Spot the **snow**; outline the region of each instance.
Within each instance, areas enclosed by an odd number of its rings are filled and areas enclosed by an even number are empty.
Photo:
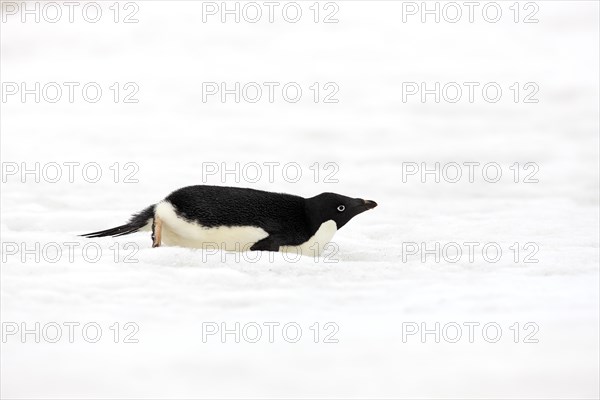
[[[9,334],[1,344],[1,396],[8,398],[394,397],[399,398],[599,398],[599,180],[598,3],[590,2],[539,1],[538,24],[512,23],[508,3],[501,2],[505,17],[499,22],[420,23],[418,17],[402,24],[402,2],[339,2],[338,24],[313,23],[309,3],[301,3],[305,14],[300,22],[219,23],[218,17],[202,24],[202,2],[139,1],[138,24],[114,24],[106,2],[101,22],[20,23],[14,15],[1,25],[1,82],[98,82],[104,91],[101,101],[20,102],[17,94],[1,104],[1,154],[3,166],[79,162],[71,183],[65,166],[59,183],[8,174],[1,190],[1,315],[3,334],[12,326],[59,323],[64,334],[57,343]],[[169,247],[152,249],[149,234],[141,233],[117,239],[86,240],[75,235],[116,226],[179,187],[201,183],[248,187],[311,196],[326,191],[375,200],[380,206],[356,217],[334,235],[333,255],[286,260],[281,254],[234,254]],[[402,82],[498,82],[504,91],[500,102],[436,102],[402,101]],[[202,102],[202,82],[297,82],[304,91],[300,101],[219,102],[218,95]],[[255,183],[219,175],[202,176],[214,163],[232,168],[236,164],[280,162],[272,183],[265,174]],[[419,175],[403,177],[403,163],[463,165],[460,183],[421,181]],[[234,329],[236,322],[251,336],[254,322],[263,328],[259,342],[204,334],[211,327]],[[406,334],[409,327],[435,328],[436,321],[451,336],[456,323],[464,334],[458,342]],[[512,83],[537,82],[539,103],[513,103]],[[432,248],[455,242],[464,253],[454,264],[452,249],[438,262],[409,246]],[[126,81],[138,84],[137,104],[114,103],[109,87],[117,81],[124,95]],[[337,103],[313,103],[313,82],[338,84]],[[498,183],[488,183],[480,176],[483,164],[497,162],[504,173]],[[97,183],[87,183],[80,173],[82,164],[98,162],[103,174]],[[87,343],[80,327],[93,321],[103,329],[98,343]],[[497,243],[503,250],[499,262],[487,262],[480,252],[485,243]],[[303,334],[297,343],[288,343],[280,331],[285,323],[297,323]],[[293,184],[281,176],[283,164],[300,164],[303,178]],[[493,322],[503,330],[497,343],[486,342],[480,329]],[[95,242],[102,251],[98,262],[83,257],[82,245]],[[528,161],[539,166],[538,183],[524,183]],[[123,343],[128,321],[137,324],[136,343]],[[473,183],[468,182],[465,162],[480,162]],[[337,164],[336,183],[325,182],[329,162]],[[9,246],[36,247],[41,250],[28,255]],[[273,343],[268,342],[268,322],[277,323]],[[65,323],[78,322],[72,344]],[[480,243],[469,263],[467,242]],[[465,323],[477,323],[472,344]],[[514,183],[512,165],[519,162],[519,183]],[[323,343],[337,325],[336,343]],[[538,246],[535,263],[522,262]],[[319,162],[319,183],[314,183],[314,162]],[[72,261],[67,250],[70,242],[77,242]],[[114,343],[114,322],[119,323],[119,343]],[[133,170],[138,183],[123,182]],[[510,247],[519,242],[518,263]],[[115,184],[113,164],[121,172]],[[59,261],[51,262],[59,247]]]

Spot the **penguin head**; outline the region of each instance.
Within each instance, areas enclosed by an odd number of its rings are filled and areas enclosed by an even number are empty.
[[[371,200],[364,200],[360,198],[353,198],[334,193],[327,192],[308,199],[308,205],[309,211],[314,221],[320,224],[329,220],[333,220],[339,229],[354,217],[363,212],[376,207],[377,203]]]

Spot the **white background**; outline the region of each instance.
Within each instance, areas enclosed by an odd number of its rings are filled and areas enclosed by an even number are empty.
[[[77,329],[74,344],[65,336],[56,344],[13,335],[1,344],[1,395],[8,398],[380,397],[598,398],[599,255],[598,254],[598,48],[599,9],[597,1],[538,1],[537,23],[527,23],[513,21],[512,2],[499,2],[503,12],[500,22],[486,23],[478,7],[470,24],[465,13],[457,24],[411,16],[402,22],[402,1],[338,1],[337,24],[313,23],[312,2],[300,2],[304,14],[298,23],[287,23],[277,9],[274,22],[221,22],[217,14],[203,23],[201,1],[138,1],[137,24],[115,23],[107,1],[100,22],[87,23],[76,8],[75,22],[20,21],[20,14],[7,15],[1,26],[1,79],[3,83],[98,82],[104,94],[96,104],[84,101],[79,90],[73,103],[64,96],[57,104],[9,95],[1,104],[1,157],[3,163],[100,163],[104,174],[98,183],[88,183],[77,173],[72,184],[64,177],[57,184],[13,174],[2,183],[1,241],[33,247],[38,243],[90,242],[75,235],[120,225],[131,215],[182,186],[202,183],[203,163],[294,162],[302,165],[303,178],[292,184],[279,174],[271,183],[265,176],[255,183],[214,175],[203,183],[247,187],[311,196],[327,191],[376,200],[379,207],[354,219],[335,235],[337,264],[307,258],[292,263],[278,257],[253,262],[181,248],[151,248],[147,232],[115,240],[122,245],[130,241],[140,245],[134,263],[114,261],[112,238],[97,240],[103,250],[100,262],[87,262],[79,249],[71,262],[65,252],[56,264],[29,256],[3,254],[1,273],[1,318],[3,323],[99,323],[104,335],[97,344],[86,343]],[[202,102],[202,82],[296,82],[304,89],[301,101],[289,104],[278,94],[274,102],[221,102],[216,95]],[[479,169],[474,182],[422,182],[418,175],[402,180],[402,163],[471,162],[499,162],[504,174],[498,183],[486,183]],[[504,90],[498,103],[486,102],[477,89],[475,101],[421,101],[417,95],[402,102],[402,82],[497,82]],[[288,344],[277,330],[274,343],[269,343],[265,330],[259,343],[235,342],[230,334],[222,344],[218,334],[202,341],[202,323],[296,322],[304,329],[301,341]],[[466,254],[456,263],[413,255],[403,261],[403,242],[434,243],[497,242],[505,250],[497,263],[486,262],[479,247],[473,263]],[[503,330],[498,343],[488,343],[478,328],[472,344],[465,328],[458,344],[417,335],[401,340],[405,323],[434,323],[496,322]],[[134,81],[139,87],[136,104],[114,103],[109,85]],[[339,87],[338,103],[313,102],[309,85],[334,81]],[[513,183],[511,164],[537,163],[539,183]],[[113,322],[138,324],[137,344],[113,343]],[[337,163],[339,183],[313,182],[311,164]],[[313,343],[313,323],[335,322],[339,343]],[[513,102],[513,82],[538,84],[537,103]],[[138,183],[113,182],[112,164],[136,163]],[[538,244],[537,263],[523,263],[524,249],[515,264],[509,245]],[[537,324],[536,343],[522,343],[527,321]],[[518,344],[510,327],[517,321],[522,329]]]

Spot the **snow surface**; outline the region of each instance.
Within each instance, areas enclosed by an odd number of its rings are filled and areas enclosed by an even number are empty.
[[[202,182],[202,162],[297,162],[305,174],[297,184],[280,178],[250,183],[212,176],[206,183],[249,187],[311,196],[326,190],[376,200],[380,206],[354,219],[333,237],[339,251],[329,259],[305,257],[296,262],[264,256],[257,262],[182,248],[152,248],[147,233],[120,238],[119,262],[114,262],[113,239],[96,240],[103,250],[99,262],[87,262],[78,250],[72,263],[65,254],[57,263],[4,253],[1,274],[1,320],[5,323],[99,323],[103,339],[92,345],[76,334],[74,342],[40,343],[10,335],[1,345],[1,394],[3,398],[187,398],[226,397],[599,398],[598,78],[598,2],[539,2],[538,24],[514,24],[508,16],[499,23],[401,23],[401,2],[339,2],[338,24],[314,24],[308,16],[299,23],[202,23],[200,2],[139,1],[138,24],[114,24],[107,18],[98,23],[21,24],[11,16],[1,27],[1,77],[3,82],[99,82],[106,91],[100,102],[21,103],[12,99],[1,104],[1,155],[3,163],[98,162],[105,173],[99,183],[87,183],[78,175],[73,183],[21,182],[11,175],[2,186],[1,237],[4,244],[88,243],[75,235],[120,225],[130,215],[159,200],[178,187]],[[401,89],[404,82],[499,82],[506,91],[500,102],[402,103]],[[306,92],[299,103],[202,102],[202,82],[299,82]],[[500,182],[421,183],[416,177],[402,183],[402,162],[466,162],[501,163],[504,174]],[[474,262],[420,261],[420,253],[403,261],[403,242],[427,243],[499,242],[504,251],[500,261],[490,264],[477,253]],[[202,342],[203,322],[234,323],[297,322],[304,332],[298,343],[287,343],[277,329],[273,344],[264,336],[257,344],[212,336]],[[402,329],[412,322],[433,328],[435,323],[496,322],[503,330],[498,343],[487,343],[477,329],[473,344],[464,336],[456,343],[412,336],[403,342]],[[137,104],[112,103],[108,87],[114,82],[136,82],[140,88]],[[538,104],[513,103],[508,88],[514,82],[538,82]],[[312,103],[309,85],[336,81],[340,88],[337,104]],[[510,167],[514,162],[539,164],[538,183],[513,183]],[[313,182],[310,167],[314,162],[339,164],[338,183]],[[138,183],[113,183],[109,165],[136,162]],[[139,343],[113,343],[111,324],[137,323]],[[536,243],[538,263],[513,262],[512,243]],[[323,343],[327,321],[337,324],[336,343]],[[523,343],[527,321],[537,324],[536,343]],[[127,242],[138,243],[137,263],[125,263]],[[311,325],[320,323],[319,343],[314,343]],[[520,323],[519,343],[514,343],[511,325]]]

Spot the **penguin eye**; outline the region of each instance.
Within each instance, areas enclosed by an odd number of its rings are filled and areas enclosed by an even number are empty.
[[[345,210],[345,206],[343,205],[339,205],[337,208],[337,209],[339,212],[343,212]]]

